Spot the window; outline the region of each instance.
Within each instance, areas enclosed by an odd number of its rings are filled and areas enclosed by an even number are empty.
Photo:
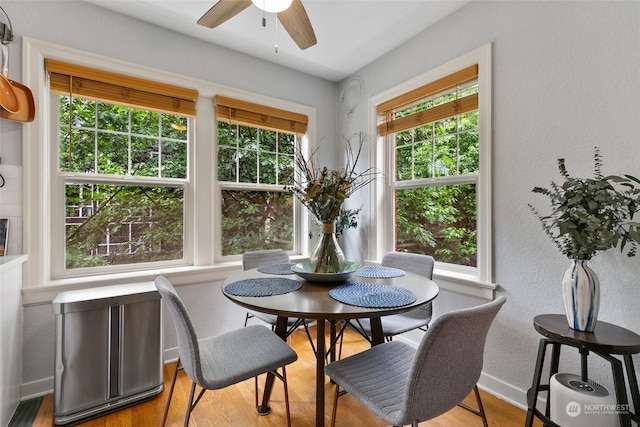
[[[410,98],[394,99],[378,108],[380,114],[383,118],[380,133],[388,135],[388,143],[394,146],[395,171],[392,185],[394,189],[394,219],[395,241],[394,250],[431,255],[441,262],[476,267],[477,244],[476,239],[476,185],[479,162],[478,114],[477,103],[478,95],[477,66],[472,66],[422,87]]]
[[[217,123],[218,175],[222,201],[221,228],[223,256],[238,255],[250,250],[275,249],[294,250],[295,242],[294,202],[292,193],[285,191],[284,186],[290,183],[293,174],[295,149],[301,145],[300,135],[306,130],[307,117],[287,111],[275,109],[223,97],[215,97]]]
[[[378,259],[388,250],[428,254],[436,259],[436,275],[449,279],[484,285],[491,289],[490,202],[490,76],[489,63],[490,47],[485,47],[416,78],[373,100],[372,108],[376,117],[378,139],[376,153],[376,163],[389,179],[381,192],[376,191],[376,201],[385,208],[377,220],[386,226],[377,228],[374,256]]]
[[[64,259],[55,261],[55,268],[64,275],[63,271],[155,262],[182,261],[184,242],[185,189],[188,176],[189,117],[194,114],[197,92],[55,61],[47,60],[46,64],[49,75],[52,102],[57,103],[57,156],[54,191],[62,191],[64,201],[64,220],[54,215],[54,223],[64,223],[64,238],[60,240],[60,252]]]
[[[242,203],[262,197],[272,202],[269,208],[287,213],[264,223],[266,241],[287,248],[292,256],[308,254],[308,221],[295,201],[292,209],[282,189],[289,173],[286,158],[293,144],[301,144],[306,153],[315,147],[316,113],[312,107],[219,84],[31,39],[25,39],[24,79],[40,106],[34,120],[22,127],[25,178],[23,200],[23,248],[29,255],[23,274],[23,304],[37,304],[50,301],[62,290],[85,289],[98,286],[151,281],[161,272],[178,285],[222,280],[239,267],[241,255],[233,255],[238,240],[249,238],[222,233],[223,198]],[[242,155],[220,168],[225,180],[219,180],[217,161],[232,152],[233,146],[240,151],[254,144],[255,151],[242,153],[260,159],[253,169],[256,179],[246,180]],[[252,144],[233,138],[218,152],[218,123],[224,136],[226,126],[238,135],[246,131],[257,139]],[[226,218],[237,218],[237,208],[226,202]],[[295,230],[293,242],[288,234],[292,226]],[[223,240],[233,238],[223,251]],[[231,179],[232,172],[241,177]]]

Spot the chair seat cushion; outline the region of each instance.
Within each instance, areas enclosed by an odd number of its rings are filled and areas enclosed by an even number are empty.
[[[209,389],[219,389],[251,378],[268,371],[274,371],[278,368],[297,360],[297,355],[285,342],[269,329],[260,325],[253,325],[214,337],[199,340],[200,352],[200,358],[202,366],[202,377],[205,384],[197,384]],[[251,347],[254,351],[246,352],[247,346]]]
[[[423,307],[419,307],[415,309],[404,313],[381,317],[381,320],[384,336],[393,336],[417,329],[423,327],[427,327],[431,319],[431,311],[426,309]],[[366,318],[359,320],[360,324],[367,335],[371,336],[371,329],[370,320]]]
[[[408,381],[408,378],[415,352],[414,348],[404,343],[394,341],[375,346],[365,351],[327,365],[325,371],[328,376],[350,394],[361,402],[372,412],[386,422],[392,425],[400,425],[399,418]]]
[[[251,310],[247,310],[250,314],[266,323],[271,325],[275,325],[277,321],[277,317],[278,316],[262,312]],[[296,323],[298,319],[290,317],[287,320],[287,327],[291,327]]]

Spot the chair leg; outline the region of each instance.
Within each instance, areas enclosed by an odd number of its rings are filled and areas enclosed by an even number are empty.
[[[245,317],[244,326],[245,327],[246,327],[249,319],[255,316],[253,316],[253,315],[248,312],[247,312]]]
[[[185,416],[184,425],[184,427],[188,427],[190,418],[190,415],[193,408],[192,404],[195,392],[196,384],[195,382],[192,382],[188,404]]]
[[[340,388],[338,384],[336,384],[335,389],[333,404],[332,413],[331,423],[331,427],[335,427],[337,412],[338,399],[340,394],[339,392],[339,388]]]
[[[480,395],[477,385],[474,387],[474,391],[476,398],[478,406],[478,411],[479,415],[482,419],[484,427],[488,427],[488,423]]]
[[[349,323],[346,323],[342,326],[339,339],[339,353],[338,360],[341,360],[341,357],[343,345],[344,335],[344,331],[348,324]]]
[[[311,336],[307,322],[303,319],[298,319],[286,333],[286,337],[289,338],[289,337],[301,324],[304,328],[304,330],[312,349],[314,354],[317,356],[316,351],[315,345],[312,337]]]
[[[181,366],[180,359],[177,360],[175,368],[169,392],[169,395],[165,407],[161,427],[165,426],[168,415],[170,404],[174,390],[175,384],[177,379],[178,371],[181,370]]]
[[[258,376],[257,376],[255,377],[254,378],[254,382],[255,394],[254,392],[255,398],[255,405],[256,409],[259,405],[258,394]]]
[[[343,343],[344,335],[345,330],[347,325],[345,321],[342,321],[341,323],[340,338],[340,342],[338,354],[338,360],[341,360],[342,356]]]
[[[285,403],[287,419],[287,427],[291,427],[290,407],[289,403],[288,384],[286,374],[286,369],[284,365],[282,368],[282,372],[284,391]]]
[[[303,326],[309,342],[313,351],[313,353],[317,355],[317,354],[314,342],[312,337],[311,337],[307,323],[304,320],[303,322]]]
[[[474,393],[477,401],[478,409],[473,408],[461,402],[458,406],[471,412],[481,417],[484,427],[488,427],[488,423],[484,409],[481,399],[478,387],[477,388],[477,384],[474,388]]]
[[[354,319],[357,324],[357,325],[352,322],[351,320],[347,320],[345,326],[350,325],[352,329],[358,333],[371,344],[373,345],[373,341],[371,337],[367,334],[362,326],[362,325],[358,319]]]
[[[335,348],[338,342],[342,343],[342,334],[344,330],[342,326],[342,321],[334,321],[330,321],[331,326],[331,330],[329,344],[324,355],[326,363],[334,361],[335,355]],[[337,360],[341,359],[341,346],[340,349]],[[340,323],[340,331],[336,332],[338,323]],[[332,358],[329,357],[332,356]]]
[[[291,422],[290,409],[288,388],[288,384],[286,374],[286,367],[282,365],[282,375],[276,369],[269,372],[283,382],[284,392],[285,405],[287,418],[287,426],[291,427]],[[271,408],[268,408],[268,411],[260,412],[260,408],[258,405],[258,401],[257,397],[258,393],[258,377],[255,377],[256,390],[256,407],[258,410],[258,414],[262,416],[269,414],[271,412]]]
[[[204,394],[207,390],[206,388],[202,388],[199,393],[195,400],[194,399],[195,392],[196,388],[196,384],[193,380],[191,388],[188,405],[187,409],[184,423],[184,427],[188,427],[189,422],[191,413],[196,406],[199,402]]]

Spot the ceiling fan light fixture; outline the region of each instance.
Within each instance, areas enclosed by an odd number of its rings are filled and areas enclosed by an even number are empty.
[[[288,9],[291,4],[293,0],[252,0],[253,4],[260,9],[270,13],[278,13]]]

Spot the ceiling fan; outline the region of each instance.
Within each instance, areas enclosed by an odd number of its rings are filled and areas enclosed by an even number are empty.
[[[248,7],[253,3],[262,10],[269,12],[277,12],[277,16],[282,25],[298,46],[299,48],[303,50],[316,44],[317,42],[314,31],[308,16],[300,0],[285,0],[284,10],[281,8],[271,8],[271,4],[275,0],[218,0],[196,23],[209,28],[214,28],[230,19]],[[275,3],[283,3],[282,0]],[[289,2],[290,6],[286,7]],[[265,25],[263,18],[263,26]]]

